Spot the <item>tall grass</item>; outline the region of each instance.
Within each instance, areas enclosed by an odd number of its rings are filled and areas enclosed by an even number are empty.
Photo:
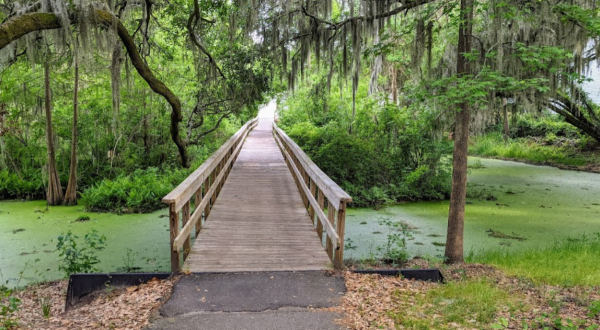
[[[522,277],[531,279],[534,283],[567,286],[600,286],[600,232],[591,236],[585,236],[579,239],[570,239],[555,242],[552,246],[546,249],[533,249],[517,252],[502,250],[492,250],[470,255],[467,259],[468,262],[484,263],[496,266],[510,276]]]
[[[469,148],[469,154],[485,157],[496,157],[530,161],[534,163],[551,163],[572,166],[582,166],[599,160],[592,157],[587,157],[577,153],[576,148],[566,146],[546,145],[542,145],[533,140],[524,138],[510,139],[505,142],[502,137],[502,133],[494,132],[483,136],[475,138]]]
[[[457,329],[456,325],[461,325],[470,329],[475,327],[483,329],[494,320],[498,312],[513,305],[514,297],[497,287],[491,280],[483,279],[472,279],[463,281],[451,282],[445,285],[432,288],[423,295],[419,295],[415,297],[414,293],[398,291],[396,299],[413,300],[413,309],[409,312],[401,310],[387,314],[398,324],[402,324],[404,329],[415,329],[419,330],[434,329]]]

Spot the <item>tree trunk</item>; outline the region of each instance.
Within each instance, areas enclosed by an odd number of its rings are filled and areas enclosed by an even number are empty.
[[[508,113],[507,106],[508,106],[506,98],[503,98],[503,137],[505,141],[507,141],[509,137],[509,130]]]
[[[448,226],[445,256],[447,263],[457,263],[464,262],[464,250],[463,245],[465,208],[467,181],[467,164],[468,148],[470,113],[470,106],[467,101],[460,105],[460,111],[457,113],[454,134],[454,145],[453,162],[452,185],[448,221]],[[463,54],[471,52],[471,38],[473,23],[473,12],[474,0],[461,0],[461,4],[458,47],[457,74],[460,77],[471,73],[471,68],[468,60]]]
[[[112,131],[115,141],[117,140],[120,132],[118,127],[120,112],[120,96],[121,76],[121,72],[123,64],[124,59],[122,55],[122,44],[120,41],[116,41],[112,55],[112,60],[110,68],[111,76],[112,102],[112,111],[113,109],[111,127]]]
[[[76,56],[75,61],[75,74],[74,87],[73,110],[72,144],[71,149],[70,171],[68,184],[63,205],[74,206],[72,205],[77,205],[77,161],[78,163],[77,154],[77,140],[78,106],[78,92],[79,74],[78,61]]]
[[[55,151],[54,147],[52,126],[51,103],[50,77],[49,70],[49,61],[46,61],[44,68],[45,80],[45,101],[46,123],[47,150],[48,158],[48,182],[47,197],[47,204],[51,206],[60,205],[64,198],[61,185],[60,180],[56,166]]]

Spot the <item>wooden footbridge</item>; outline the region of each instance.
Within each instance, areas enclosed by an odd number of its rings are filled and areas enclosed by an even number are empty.
[[[195,273],[208,272],[286,271],[329,269],[333,266],[339,270],[343,265],[345,215],[346,205],[352,198],[317,167],[308,157],[274,122],[275,103],[272,102],[261,110],[258,117],[246,124],[177,188],[163,198],[163,202],[169,205],[170,214],[171,267],[173,272],[186,271]]]

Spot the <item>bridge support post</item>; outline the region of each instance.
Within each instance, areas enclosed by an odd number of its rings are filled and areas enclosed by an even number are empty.
[[[180,262],[181,258],[180,257],[180,253],[179,249],[174,248],[175,240],[179,233],[179,215],[175,207],[175,203],[171,203],[169,207],[170,231],[170,237],[171,259],[171,273],[178,273],[181,267]]]
[[[340,270],[344,268],[344,262],[343,257],[344,251],[345,237],[344,239],[345,226],[346,202],[342,201],[340,204],[338,211],[337,224],[336,229],[340,239],[340,242],[336,251],[335,250],[334,262],[334,268]]]

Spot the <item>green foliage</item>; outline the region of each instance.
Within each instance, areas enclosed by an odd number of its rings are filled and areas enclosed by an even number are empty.
[[[600,300],[595,300],[597,301],[593,301],[588,308],[589,311],[587,316],[591,319],[592,319],[600,315]]]
[[[570,239],[554,243],[550,248],[540,250],[536,249],[520,251],[492,250],[487,250],[477,254],[472,254],[467,258],[468,262],[484,263],[496,266],[510,276],[526,277],[537,283],[566,286],[600,286],[600,273],[596,270],[600,262],[600,233],[592,237],[585,237],[578,239]]]
[[[328,96],[316,91],[319,85],[301,87],[280,105],[280,125],[286,132],[307,154],[321,169],[353,197],[353,206],[371,206],[411,200],[436,200],[448,197],[450,189],[449,159],[445,156],[452,152],[450,142],[437,140],[429,134],[433,118],[426,111],[415,116],[416,109],[401,107],[387,103],[379,104],[373,98],[362,97],[368,87],[365,81],[360,86],[355,121],[348,115],[351,111],[351,94],[347,89],[343,89],[343,99],[334,96],[340,92],[332,90],[332,94]],[[327,102],[327,112],[323,102]]]
[[[515,125],[509,129],[512,138],[539,137],[545,137],[551,133],[557,137],[563,137],[571,139],[577,139],[582,136],[581,132],[576,128],[555,116],[549,116],[535,117],[531,115],[524,115],[519,117]],[[500,125],[495,129],[500,132]]]
[[[104,180],[85,191],[81,197],[81,202],[88,211],[99,212],[136,213],[142,213],[154,211],[164,207],[161,201],[162,197],[166,195],[178,184],[184,180],[188,173],[187,170],[173,170],[161,173],[157,168],[150,168],[146,170],[137,170],[130,175],[121,175],[113,180]]]
[[[57,243],[56,248],[62,261],[59,267],[59,271],[63,271],[66,277],[75,273],[89,273],[98,271],[96,266],[100,261],[96,254],[105,248],[106,236],[100,236],[94,228],[91,232],[85,234],[83,242],[79,241],[79,237],[70,231],[65,234],[60,235],[57,239]]]
[[[388,263],[397,264],[401,264],[407,261],[409,257],[406,244],[408,238],[412,237],[407,224],[402,222],[395,222],[388,219],[379,221],[379,225],[387,227],[386,244],[383,248],[379,248],[380,252],[382,253],[381,258]]]
[[[31,170],[19,174],[11,172],[7,170],[0,170],[0,199],[34,199],[43,198],[45,193],[45,187],[42,181],[41,172],[37,173]]]
[[[0,286],[0,330],[8,330],[13,329],[18,327],[18,320],[14,314],[18,311],[19,305],[22,303],[19,299],[13,296],[13,291],[4,286]]]
[[[500,132],[494,132],[483,136],[474,138],[469,148],[469,154],[486,157],[495,157],[522,160],[538,164],[545,164],[549,163],[570,166],[583,166],[592,163],[598,162],[598,159],[592,155],[586,155],[581,153],[580,146],[588,148],[589,141],[586,139],[582,142],[558,138],[552,133],[548,133],[543,139],[532,139],[524,138],[510,139],[505,142]]]
[[[52,302],[50,296],[44,296],[39,298],[40,308],[41,306],[42,311],[42,315],[45,319],[49,319],[51,315]]]
[[[493,282],[485,279],[473,279],[453,282],[444,285],[433,287],[423,295],[416,295],[408,291],[399,290],[395,298],[414,301],[412,309],[408,313],[403,310],[390,312],[389,316],[399,325],[400,324],[407,329],[455,329],[459,326],[466,328],[488,329],[488,325],[494,320],[498,312],[505,307],[513,304],[512,297],[506,292],[497,287]],[[418,316],[425,314],[423,318]]]

